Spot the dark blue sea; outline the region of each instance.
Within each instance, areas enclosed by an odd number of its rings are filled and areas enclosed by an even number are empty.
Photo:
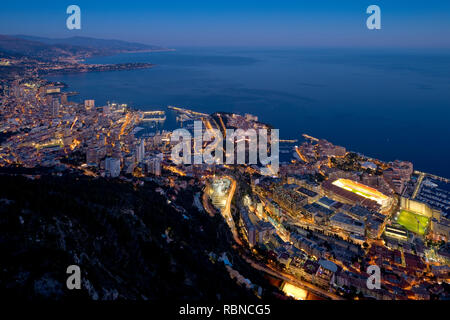
[[[65,75],[50,78],[68,83],[70,89],[81,93],[72,100],[95,99],[98,106],[110,101],[127,103],[134,108],[151,110],[173,105],[208,113],[219,111],[256,114],[260,120],[280,129],[280,138],[301,139],[302,133],[325,139],[371,157],[387,161],[398,159],[412,161],[416,169],[450,178],[450,52],[409,50],[313,49],[178,48],[172,52],[136,53],[88,59],[88,63],[148,62],[156,64],[152,69]]]

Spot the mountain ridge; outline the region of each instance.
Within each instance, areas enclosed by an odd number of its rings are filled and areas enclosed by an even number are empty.
[[[91,37],[76,36],[65,38],[52,38],[35,36],[25,35],[13,35],[13,37],[21,39],[40,42],[42,43],[55,45],[60,44],[64,44],[83,47],[104,48],[110,48],[134,50],[169,50],[167,48],[160,46],[135,42],[131,42],[123,40],[95,38]]]
[[[118,40],[99,39],[86,37],[54,38],[49,38],[23,35],[13,36],[0,34],[0,53],[16,56],[27,56],[47,60],[51,60],[59,58],[86,58],[92,56],[98,56],[111,55],[119,53],[142,51],[162,51],[171,49],[158,46]]]

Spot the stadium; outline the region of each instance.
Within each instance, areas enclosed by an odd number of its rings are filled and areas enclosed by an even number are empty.
[[[367,186],[348,179],[338,179],[332,183],[337,186],[357,194],[365,198],[370,199],[376,201],[379,205],[383,207],[388,205],[390,201],[390,197],[387,196],[375,189]]]
[[[370,209],[380,211],[384,211],[392,205],[392,199],[388,196],[375,189],[352,180],[340,178],[336,180],[323,182],[322,187],[326,193],[331,194],[335,198],[342,202],[353,204],[357,203]]]

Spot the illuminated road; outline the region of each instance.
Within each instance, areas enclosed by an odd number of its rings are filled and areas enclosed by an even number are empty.
[[[235,193],[237,183],[234,179],[228,176],[224,177],[228,179],[231,181],[230,188],[226,202],[225,208],[222,210],[222,214],[224,217],[233,235],[234,240],[240,245],[242,245],[242,243],[238,235],[234,221],[231,214],[231,202]]]
[[[122,126],[120,131],[118,139],[119,138],[120,140],[120,138],[125,132],[125,130],[129,124],[130,124],[132,119],[131,118],[129,113],[127,113],[125,119],[125,120]]]
[[[76,116],[71,126],[70,130],[71,132],[74,126],[78,120],[78,116],[77,118]]]
[[[283,280],[305,290],[310,291],[310,292],[319,296],[329,298],[335,300],[344,300],[343,298],[337,295],[315,286],[307,282],[301,280],[289,274],[276,270],[269,266],[264,265],[256,262],[246,256],[241,256],[254,268],[260,271],[262,271],[270,275]]]
[[[230,190],[229,190],[227,199],[225,207],[223,210],[224,215],[228,218],[228,217],[231,218],[231,202],[233,198],[236,188],[236,181],[230,177],[227,176],[226,178],[230,180],[231,184],[230,185]]]

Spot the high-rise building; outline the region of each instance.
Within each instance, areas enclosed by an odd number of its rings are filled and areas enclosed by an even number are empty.
[[[248,114],[245,114],[245,119],[248,121],[256,121],[256,122],[258,121],[258,117],[254,115],[250,114],[246,113]]]
[[[66,93],[62,93],[64,94],[61,94],[61,104],[66,105],[68,104],[68,98]]]
[[[145,153],[145,146],[143,138],[137,146],[136,149],[136,162],[139,163],[144,159]]]
[[[56,117],[58,115],[60,104],[59,98],[57,97],[53,97],[51,100],[51,113],[53,117]]]
[[[160,176],[161,174],[161,162],[160,157],[156,156],[151,158],[147,161],[147,169],[148,173],[152,174],[156,176]]]
[[[55,87],[51,86],[53,87],[48,87],[46,91],[47,94],[56,93],[60,93],[60,89],[59,87]]]
[[[105,175],[108,177],[113,177],[111,178],[118,177],[120,174],[120,169],[121,171],[120,164],[120,159],[116,158],[106,158],[105,161]]]

